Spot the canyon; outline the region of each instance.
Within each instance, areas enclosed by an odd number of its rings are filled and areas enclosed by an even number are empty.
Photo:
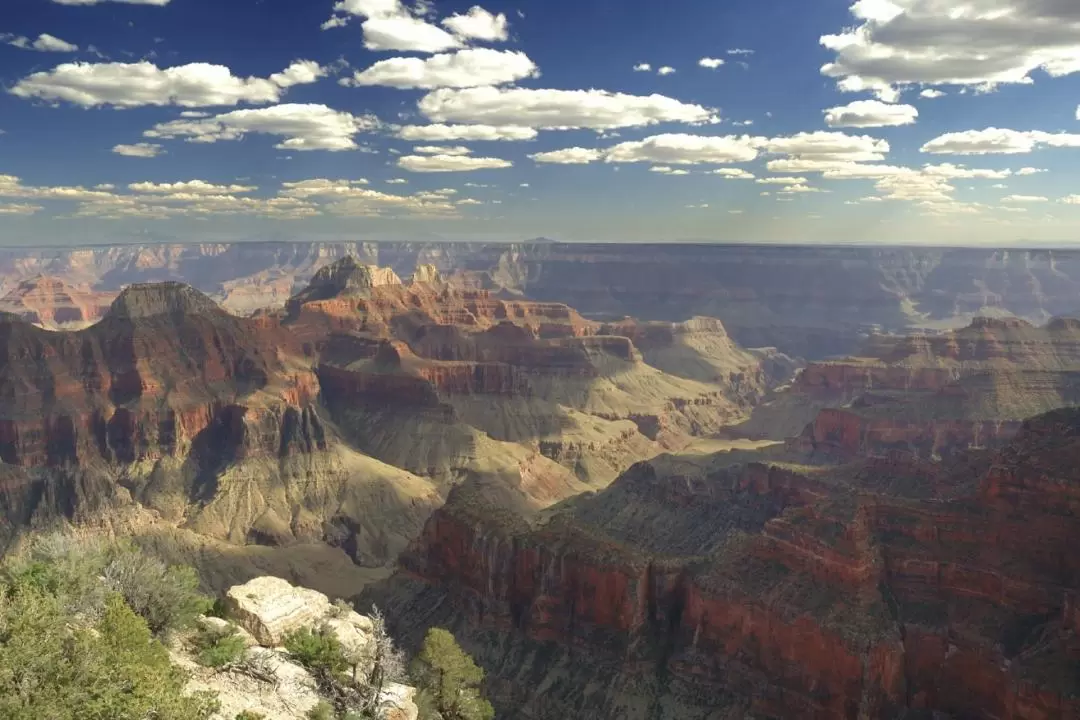
[[[487,690],[505,719],[986,718],[1037,720],[1080,717],[1080,567],[1069,552],[1080,540],[1080,485],[1075,467],[1080,431],[1080,321],[1075,319],[1080,254],[1064,251],[660,245],[576,245],[537,243],[245,243],[0,251],[0,549],[10,549],[55,526],[131,538],[165,558],[196,566],[208,587],[222,589],[265,575],[385,609],[398,638],[415,649],[428,626],[450,627],[488,673]]]

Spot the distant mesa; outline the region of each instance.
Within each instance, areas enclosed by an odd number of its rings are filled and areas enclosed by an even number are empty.
[[[131,285],[123,290],[112,304],[108,313],[108,317],[132,320],[165,315],[175,316],[192,315],[220,315],[225,312],[209,297],[188,285],[176,282],[165,282],[161,283]]]
[[[367,296],[373,288],[390,285],[402,285],[401,280],[391,269],[362,264],[354,257],[350,255],[320,269],[313,277],[307,288],[294,297],[290,302],[290,307],[295,307],[310,302],[346,296]]]

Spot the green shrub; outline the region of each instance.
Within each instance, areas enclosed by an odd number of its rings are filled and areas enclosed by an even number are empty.
[[[265,720],[265,716],[264,714],[249,710],[245,710],[235,715],[235,720]]]
[[[345,656],[344,650],[339,640],[332,632],[325,628],[312,629],[302,628],[284,637],[284,646],[291,656],[300,664],[312,671],[333,676],[348,669],[349,663]]]
[[[306,717],[310,720],[334,720],[335,714],[333,707],[329,703],[321,699],[317,705],[307,712]]]
[[[171,664],[165,646],[153,638],[145,621],[131,610],[117,593],[106,596],[98,620],[88,625],[69,614],[62,599],[23,577],[21,582],[4,581],[0,595],[0,714],[4,720],[82,720],[86,718],[154,718],[158,720],[205,720],[216,710],[216,702],[206,694],[187,696],[183,691],[187,676]]]
[[[244,655],[246,649],[244,639],[237,632],[235,627],[231,626],[225,630],[206,628],[200,629],[192,641],[197,653],[197,659],[200,664],[207,667],[220,668],[237,663]]]
[[[193,568],[182,566],[168,566],[160,560],[146,555],[133,546],[116,546],[102,572],[106,585],[123,596],[128,605],[145,620],[155,635],[162,636],[174,630],[189,627],[197,617],[212,607],[212,601],[199,592],[198,578]]]

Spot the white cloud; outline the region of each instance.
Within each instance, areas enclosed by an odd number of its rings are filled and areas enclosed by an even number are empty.
[[[469,198],[464,198],[455,202],[456,205],[482,205],[483,202],[475,199]]]
[[[1009,187],[1005,184],[1002,184],[998,183],[1000,184],[995,184],[991,186],[994,189],[1006,189]]]
[[[153,158],[159,156],[165,152],[162,145],[153,143],[137,143],[135,144],[120,144],[113,147],[111,152],[124,156],[142,158]]]
[[[794,186],[803,185],[807,182],[807,179],[803,177],[767,177],[757,179],[755,183],[762,184],[773,184]]]
[[[709,174],[719,175],[729,179],[753,179],[756,177],[751,173],[739,168],[721,168],[708,171]]]
[[[534,128],[515,126],[466,125],[434,124],[423,126],[405,126],[398,129],[397,136],[402,139],[412,141],[496,141],[533,140],[539,135]]]
[[[40,99],[55,102],[66,101],[84,107],[111,105],[117,107],[161,106],[174,105],[188,107],[236,105],[240,103],[261,104],[276,102],[288,86],[313,81],[319,76],[313,69],[320,66],[309,61],[297,61],[282,73],[274,74],[271,79],[235,77],[226,66],[196,63],[162,69],[147,61],[136,63],[64,63],[49,71],[35,73],[19,81],[9,92],[19,97]]]
[[[324,30],[344,26],[350,15],[366,18],[362,24],[365,49],[373,51],[406,51],[435,53],[462,47],[462,41],[446,31],[425,21],[422,16],[426,15],[426,7],[420,6],[407,7],[399,0],[341,0],[334,5],[335,15],[322,25]]]
[[[1010,170],[973,169],[946,163],[938,165],[925,165],[922,170],[924,174],[952,179],[970,178],[993,179],[1003,179],[1013,174]],[[1016,174],[1027,174],[1019,172]]]
[[[675,169],[668,166],[654,166],[650,168],[650,172],[651,172],[674,176],[685,176],[691,174],[686,169]]]
[[[745,136],[701,136],[686,134],[661,134],[638,141],[620,143],[605,151],[605,161],[614,163],[635,162],[649,162],[667,164],[721,164],[747,162],[756,158],[758,154],[756,147],[759,140]]]
[[[820,189],[802,184],[792,184],[786,186],[779,191],[782,194],[810,193],[827,192]]]
[[[1022,167],[1014,173],[1018,176],[1025,176],[1043,173],[1048,170],[1031,167]]]
[[[398,166],[408,171],[426,173],[449,172],[464,172],[489,169],[499,169],[511,167],[512,163],[504,159],[455,155],[412,155],[399,158]]]
[[[756,52],[751,49],[746,49],[736,48],[727,50],[727,54],[732,55],[752,55]]]
[[[821,38],[821,44],[835,53],[835,60],[821,68],[824,75],[838,79],[838,89],[853,92],[873,90],[883,99],[895,98],[898,88],[916,84],[935,86],[956,85],[990,88],[1003,83],[1032,83],[1032,71],[1041,70],[1056,77],[1080,71],[1080,4],[1066,0],[856,0],[849,9],[862,24]]]
[[[464,146],[417,146],[412,149],[415,154],[444,155],[467,155],[471,154],[471,149]]]
[[[379,127],[378,120],[371,116],[355,116],[347,112],[337,111],[320,104],[286,104],[259,109],[238,110],[204,119],[170,121],[156,126],[143,135],[152,138],[185,138],[188,142],[205,143],[240,139],[251,132],[281,136],[286,138],[274,148],[301,151],[318,150],[341,151],[358,149],[353,137],[359,132]]]
[[[662,122],[703,123],[716,120],[713,112],[701,106],[689,104],[661,95],[639,96],[596,90],[562,90],[484,87],[457,90],[441,89],[428,94],[418,104],[420,111],[432,121],[485,124],[499,126],[521,126],[548,129],[571,129],[575,128],[606,129],[646,126]]]
[[[754,120],[744,120],[742,121],[732,121],[734,126],[742,127],[746,127],[754,125]]]
[[[764,140],[761,145],[766,152],[789,157],[768,161],[767,166],[770,171],[795,174],[831,170],[843,170],[855,163],[877,162],[883,160],[890,147],[887,141],[863,135],[850,135],[840,132],[820,131]]]
[[[1042,196],[1020,195],[1010,195],[1002,198],[1002,202],[1020,204],[1041,203],[1048,202],[1048,198]]]
[[[319,79],[326,76],[327,71],[316,62],[308,60],[297,60],[282,72],[273,74],[269,78],[271,82],[284,89],[298,85],[315,83]]]
[[[397,185],[408,184],[409,180],[402,178],[395,178],[386,180],[387,184]]]
[[[25,216],[32,215],[43,209],[41,206],[23,203],[24,204],[12,203],[0,203],[0,216],[7,215],[12,215]]]
[[[136,193],[159,194],[184,194],[209,195],[240,194],[254,192],[259,188],[253,186],[231,185],[219,185],[196,179],[196,180],[165,183],[142,182],[129,184],[128,189]]]
[[[935,89],[929,88],[923,90],[919,93],[919,97],[926,99],[935,99],[940,98],[946,96],[947,93]]]
[[[1073,194],[1062,198],[1060,202],[1068,204],[1080,205],[1080,195]]]
[[[7,175],[0,175],[0,197],[10,197],[30,199],[75,200],[97,199],[111,197],[111,193],[97,190],[92,190],[79,186],[65,186],[39,187],[23,185],[18,177]]]
[[[474,6],[465,14],[456,14],[444,19],[441,24],[447,28],[459,38],[480,40],[490,42],[506,41],[510,34],[506,15],[501,13],[497,16],[478,6]]]
[[[426,59],[416,58],[395,58],[379,61],[369,68],[341,81],[342,85],[363,86],[379,85],[401,88],[415,88],[430,89],[443,87],[456,88],[503,84],[538,75],[538,68],[524,52],[500,51],[484,48],[471,48],[448,54],[437,54]]]
[[[922,146],[921,151],[925,153],[938,154],[976,155],[989,154],[1022,154],[1032,152],[1039,146],[1060,147],[1080,147],[1080,134],[1058,133],[1048,133],[1040,131],[1019,131],[991,127],[983,130],[972,130],[945,134],[931,140]]]
[[[651,64],[647,63],[639,63],[632,68],[636,72],[648,72],[652,70]]]
[[[703,57],[699,61],[698,66],[709,69],[715,69],[725,65],[725,60],[716,58]]]
[[[78,46],[46,33],[41,33],[36,40],[31,41],[28,37],[9,34],[0,34],[0,42],[22,49],[43,52],[78,52]]]
[[[875,100],[862,100],[853,102],[845,106],[835,107],[824,111],[826,124],[830,127],[852,127],[857,128],[895,126],[913,124],[918,116],[918,111],[915,107],[908,105],[900,105],[883,103]]]
[[[673,74],[677,71],[672,67],[668,66],[664,66],[657,69],[657,74],[663,76]]]
[[[536,153],[528,156],[537,163],[557,164],[586,164],[600,160],[603,156],[603,151],[578,147],[574,147],[553,151]]]

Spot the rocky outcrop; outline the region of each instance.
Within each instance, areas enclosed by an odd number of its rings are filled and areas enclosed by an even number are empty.
[[[251,633],[262,646],[279,647],[287,635],[302,628],[315,626],[330,614],[330,601],[321,593],[303,588],[295,588],[286,581],[272,577],[261,577],[229,589],[225,597],[229,613],[239,626]]]
[[[533,519],[493,512],[480,492],[462,486],[430,521],[393,580],[370,594],[383,598],[402,632],[435,623],[452,626],[490,673],[489,689],[508,718],[627,718],[730,716],[765,718],[900,718],[921,712],[1018,720],[1074,717],[1080,710],[1080,689],[1075,682],[1080,646],[1074,628],[1080,569],[1070,548],[1080,541],[1080,478],[1074,464],[1080,436],[1080,411],[1063,409],[1029,421],[999,453],[971,452],[935,464],[904,453],[838,466],[807,467],[770,462],[740,466],[722,456],[706,459],[661,458],[636,467],[599,494],[570,501],[549,514]],[[513,680],[526,675],[534,680],[525,687]]]
[[[368,617],[332,606],[326,595],[295,586],[279,578],[264,576],[228,590],[226,603],[230,620],[239,626],[238,633],[249,638],[244,656],[248,669],[232,666],[219,669],[205,668],[197,664],[182,640],[172,649],[173,661],[192,674],[187,687],[188,692],[209,691],[216,694],[220,706],[214,716],[214,720],[232,720],[243,712],[257,713],[268,720],[304,720],[322,698],[314,677],[294,661],[280,646],[284,635],[302,628],[327,628],[339,638],[348,657],[356,659],[358,671],[371,662],[372,622]],[[392,682],[385,686],[377,702],[377,720],[417,720],[419,711],[414,701],[415,688]],[[219,630],[230,627],[229,621],[202,617],[201,623]]]

